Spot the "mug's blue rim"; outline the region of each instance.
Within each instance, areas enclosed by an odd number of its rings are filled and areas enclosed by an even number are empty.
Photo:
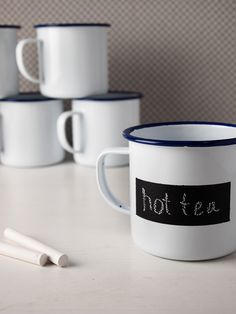
[[[38,24],[34,25],[34,28],[53,27],[110,27],[111,25],[107,23],[47,23],[43,24]]]
[[[106,93],[102,94],[98,94],[80,98],[74,98],[71,100],[80,100],[99,101],[122,101],[136,99],[140,99],[144,97],[144,96],[141,92],[133,91],[124,91],[110,90]],[[109,98],[109,94],[115,94],[118,96]],[[106,96],[107,94],[107,98],[101,98],[105,96]]]
[[[38,92],[20,92],[19,94],[10,96],[3,98],[0,99],[0,102],[38,102],[54,100],[59,100],[61,99],[53,98],[52,98],[45,96]],[[26,95],[31,96],[33,97],[26,98],[24,99],[19,97],[21,96],[25,96],[23,95],[28,96]],[[36,98],[37,97],[39,98]]]
[[[10,24],[11,25],[5,24],[0,24],[0,29],[3,28],[13,28],[16,29],[14,28],[19,29],[22,27],[20,25],[16,25]]]
[[[179,141],[169,140],[147,139],[143,138],[132,135],[131,133],[136,130],[153,127],[159,126],[178,125],[208,125],[223,126],[236,128],[236,124],[223,123],[219,122],[195,121],[179,121],[177,122],[170,122],[154,123],[138,125],[130,127],[124,130],[122,134],[124,138],[130,141],[139,143],[144,144],[160,146],[184,147],[206,147],[219,146],[232,145],[236,144],[236,138],[231,138],[215,140],[210,140],[188,141]]]

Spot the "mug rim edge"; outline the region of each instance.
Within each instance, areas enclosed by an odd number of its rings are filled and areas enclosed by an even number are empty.
[[[6,28],[15,29],[20,29],[21,27],[21,25],[9,24],[0,24],[0,30],[1,28],[4,29],[8,29]]]
[[[43,95],[39,92],[35,91],[36,92],[21,92],[18,94],[9,96],[4,98],[0,98],[0,102],[36,102],[48,101],[63,100],[60,98],[51,98]],[[17,98],[20,96],[24,96],[25,95],[30,95],[33,97],[26,99]],[[34,98],[34,96],[41,96],[41,98]]]
[[[38,28],[55,27],[111,27],[111,24],[107,23],[44,23],[42,24],[36,24],[35,23],[34,28]]]
[[[179,147],[208,147],[221,146],[232,145],[236,144],[236,137],[223,139],[211,140],[202,140],[194,141],[188,140],[184,141],[178,140],[164,140],[145,138],[140,137],[132,135],[131,132],[141,129],[161,126],[176,125],[201,125],[218,126],[222,126],[236,128],[236,124],[225,123],[221,122],[196,121],[177,121],[175,122],[166,122],[154,123],[142,124],[133,126],[126,129],[122,132],[123,137],[129,141],[144,144],[152,145],[156,146]]]
[[[72,98],[72,101],[87,101],[85,100],[92,101],[122,101],[136,99],[140,99],[144,97],[143,93],[135,91],[129,91],[119,90],[121,91],[115,90],[109,90],[107,93],[97,94],[89,96],[83,97],[78,97]],[[109,99],[109,94],[115,94],[118,96],[115,98],[110,98]],[[108,98],[99,98],[99,97],[107,95],[108,97]]]

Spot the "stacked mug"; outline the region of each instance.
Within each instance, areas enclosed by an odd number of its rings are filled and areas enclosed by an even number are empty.
[[[1,163],[8,166],[23,167],[29,167],[44,166],[60,162],[64,159],[64,152],[60,145],[57,137],[56,128],[57,119],[63,111],[63,100],[43,96],[38,93],[19,93],[18,74],[15,54],[17,43],[17,32],[21,27],[17,25],[0,25],[0,96],[0,155]]]
[[[34,26],[38,37],[21,40],[17,45],[16,32],[19,26],[10,25],[0,27],[1,55],[0,91],[1,123],[2,132],[1,147],[1,160],[4,165],[23,167],[32,167],[50,165],[64,160],[64,150],[73,154],[75,162],[89,166],[95,166],[98,155],[104,148],[114,146],[124,146],[125,142],[121,135],[122,130],[131,125],[139,124],[139,111],[141,94],[136,92],[108,92],[107,34],[110,24],[40,24]],[[30,74],[24,63],[24,48],[28,45],[36,45],[38,53],[39,74],[36,78]],[[40,93],[18,93],[17,66],[22,75],[31,82],[39,85]],[[112,156],[105,164],[109,166],[120,166],[128,163],[127,157],[121,156]],[[68,142],[65,131],[66,121],[71,117],[72,119],[73,146]],[[63,99],[72,99],[72,111],[63,112]]]

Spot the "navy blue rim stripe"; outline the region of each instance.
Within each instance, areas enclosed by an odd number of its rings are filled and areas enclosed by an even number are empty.
[[[60,99],[47,97],[42,95],[38,92],[22,92],[22,93],[4,98],[0,99],[0,102],[34,102],[38,102],[54,100],[62,100]],[[24,96],[29,96],[29,98],[23,98]],[[22,99],[21,96],[22,96],[23,96]],[[33,97],[30,97],[31,96]]]
[[[0,23],[0,28],[14,28],[19,29],[22,27],[19,25],[11,25],[3,24],[5,25],[1,24]]]
[[[100,101],[123,101],[133,99],[140,99],[144,97],[144,96],[142,93],[134,91],[121,91],[109,90],[107,94],[95,95],[90,96],[86,97],[78,98],[74,98],[71,100],[83,100]],[[117,94],[117,97],[113,97],[113,95],[110,99],[109,96],[109,94]],[[105,96],[106,95],[109,97],[105,98],[101,97],[101,96]]]
[[[201,125],[222,126],[236,128],[236,124],[232,124],[217,122],[195,121],[184,121],[182,122],[173,122],[155,123],[139,125],[128,128],[124,130],[122,134],[127,140],[135,142],[144,144],[160,146],[187,147],[204,147],[221,146],[232,145],[236,144],[236,138],[232,138],[215,140],[193,141],[179,141],[165,140],[151,139],[147,139],[135,136],[134,137],[131,133],[136,130],[160,126],[177,125]]]
[[[51,27],[110,27],[111,25],[107,23],[54,23],[50,24],[38,24],[34,25],[34,28]]]

